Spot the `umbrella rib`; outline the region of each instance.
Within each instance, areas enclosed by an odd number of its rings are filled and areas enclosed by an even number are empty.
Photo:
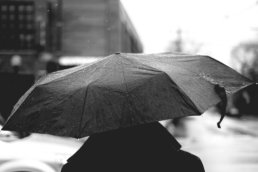
[[[91,84],[89,84],[85,91],[83,102],[83,106],[80,120],[79,123],[80,121],[79,126],[79,130],[78,128],[79,131],[77,136],[79,139],[82,132],[83,128],[82,130],[82,124],[83,116],[85,112],[86,107],[85,109],[87,94],[88,96],[88,89],[90,85]]]
[[[111,56],[109,56],[102,59],[99,59],[98,61],[90,63],[91,64],[85,64],[77,66],[72,68],[59,71],[54,72],[47,75],[43,76],[36,81],[36,84],[39,85],[46,85],[50,83],[48,82],[57,82],[63,78],[73,75],[75,75],[80,72],[85,70],[87,68],[96,66],[96,63],[102,63]],[[52,76],[52,77],[55,76],[53,79],[46,82],[45,80],[50,79],[48,78]],[[62,76],[57,77],[58,74]],[[97,67],[96,69],[98,69]]]
[[[126,82],[124,69],[124,65],[122,60],[120,60],[122,67],[123,65],[122,71],[123,79],[123,83],[125,86],[126,97],[127,101],[129,101],[128,98],[129,94],[128,89]],[[124,109],[122,110],[124,113]],[[124,108],[124,106],[122,107]],[[120,58],[121,58],[121,57],[120,56]]]
[[[128,93],[128,88],[126,82],[124,70],[124,65],[122,60],[120,61],[122,66],[123,66],[122,70],[123,80],[123,84],[125,85],[126,95],[128,95],[129,91]]]

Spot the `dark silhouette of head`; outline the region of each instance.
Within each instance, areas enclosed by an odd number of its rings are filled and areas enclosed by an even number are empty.
[[[158,122],[152,123],[125,128],[115,130],[97,134],[92,135],[85,143],[67,162],[78,162],[78,164],[88,164],[86,168],[93,169],[99,168],[108,169],[114,171],[123,170],[123,168],[134,170],[134,168],[141,168],[152,165],[158,167],[168,163],[171,161],[171,152],[175,152],[180,149],[180,145],[170,133]]]

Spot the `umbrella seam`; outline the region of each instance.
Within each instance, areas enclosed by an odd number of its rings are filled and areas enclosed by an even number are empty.
[[[180,87],[179,86],[176,81],[172,80],[168,73],[164,70],[162,70],[157,67],[157,71],[158,70],[166,74],[167,77],[173,82],[174,82],[179,89],[180,93],[181,92],[190,99],[195,108],[197,109],[200,114],[201,112],[197,106],[193,103],[192,99],[188,96],[187,96],[188,94]],[[198,73],[188,70],[190,69],[184,68],[183,69],[183,70],[194,73],[196,76],[200,77]],[[209,56],[206,56],[200,55],[200,57],[209,58]],[[207,80],[202,77],[205,81],[211,83],[211,82]],[[166,62],[160,61],[160,63],[164,63]],[[185,56],[188,57],[188,55]],[[222,63],[221,63],[221,64],[225,65]],[[198,57],[197,54],[196,56]],[[189,57],[191,57],[190,55]]]
[[[186,104],[187,104],[194,107],[197,111],[197,112],[201,114],[200,110],[199,109],[194,103],[190,97],[186,95],[188,94],[184,93],[186,92],[182,90],[175,81],[172,80],[166,72],[163,72],[167,78],[168,78],[170,82],[176,85],[178,91],[181,93],[182,97]],[[186,97],[190,100],[191,104],[187,103],[186,98]]]
[[[160,68],[154,68],[156,67],[149,66],[136,59],[131,59],[137,61],[137,63],[139,63],[144,66],[145,66],[149,69],[151,69],[155,71],[159,72],[163,74],[168,78],[170,82],[174,83],[177,87],[179,92],[180,92],[185,103],[190,106],[194,108],[197,112],[197,113],[201,114],[200,110],[197,107],[193,102],[189,96],[181,89],[180,88],[176,83],[176,82],[173,81],[165,71],[158,69]],[[129,92],[126,84],[125,83],[126,89],[126,94],[129,95]],[[188,98],[191,103],[192,104],[187,103],[186,98],[187,97],[189,97]],[[124,69],[123,71],[123,77],[124,75]],[[123,55],[121,54],[120,54],[121,56]],[[123,65],[122,62],[121,64]],[[125,76],[124,79],[125,81]],[[137,110],[136,108],[135,110]]]
[[[111,55],[109,56],[108,56],[104,58],[90,64],[85,64],[74,67],[75,68],[79,68],[79,70],[75,70],[74,72],[70,72],[60,77],[58,77],[50,81],[51,83],[53,82],[57,82],[61,80],[61,79],[66,77],[80,72],[91,66],[94,66],[98,61],[98,63],[107,59],[109,59],[109,57],[113,56]],[[39,83],[43,81],[48,77],[52,75],[56,75],[58,73],[62,73],[63,71],[62,69],[61,71],[57,71],[44,76],[40,78],[36,81],[36,84],[41,85],[45,85],[49,84],[49,82],[43,83]],[[71,68],[69,69],[64,69],[67,70],[71,70]],[[102,67],[100,67],[95,68],[98,69]]]
[[[82,122],[85,111],[86,107],[85,109],[87,94],[88,96],[88,91],[90,84],[89,84],[86,89],[85,92],[83,102],[83,106],[80,120],[79,123],[80,121],[79,126],[79,130],[78,128],[79,132],[77,136],[79,139],[82,132],[83,129],[84,131],[84,126],[82,129]]]
[[[127,85],[125,81],[127,80],[125,80],[124,65],[122,60],[120,60],[120,62],[123,67],[122,73],[123,77],[123,82],[125,86],[126,94],[126,100],[130,102],[130,98],[128,89]],[[120,58],[122,58],[123,57],[121,53],[119,57]],[[131,112],[132,111],[134,110],[130,108]],[[124,111],[124,107],[123,110],[121,111]]]
[[[123,83],[125,86],[126,93],[128,96],[128,88],[126,83],[125,80],[124,66],[123,62],[121,61],[123,60],[120,60],[121,64],[123,67],[122,71],[123,79]]]
[[[152,66],[148,65],[147,65],[136,58],[127,57],[126,55],[126,58],[131,61],[138,62],[136,63],[140,64],[141,67],[145,69],[147,69],[151,71],[159,72],[163,72],[161,70]],[[124,54],[127,55],[129,54]]]
[[[226,66],[230,68],[229,69],[233,70],[231,71],[237,71],[235,70],[221,62],[209,56],[205,56],[205,55],[202,57],[209,58],[212,60],[217,62],[218,63]],[[248,82],[253,82],[251,80],[243,75],[241,77],[245,78]]]

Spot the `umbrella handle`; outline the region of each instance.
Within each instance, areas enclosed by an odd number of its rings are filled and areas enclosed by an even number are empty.
[[[221,128],[221,123],[223,120],[226,114],[224,113],[222,113],[220,119],[217,123],[217,127],[220,128]]]
[[[217,123],[217,127],[220,128],[221,128],[221,123],[226,115],[227,100],[228,99],[226,99],[222,100],[218,105],[217,103],[217,107],[219,111],[219,112],[221,115],[220,119]]]
[[[223,120],[226,114],[227,101],[227,97],[226,93],[225,88],[217,84],[216,83],[215,88],[214,86],[215,91],[221,99],[222,100],[221,102],[217,104],[217,106],[219,110],[221,115],[220,119],[217,123],[217,127],[220,128],[221,128],[221,123]]]

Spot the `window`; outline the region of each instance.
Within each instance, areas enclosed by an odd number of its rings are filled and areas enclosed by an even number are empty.
[[[35,48],[35,19],[34,21],[35,15],[35,6],[33,1],[21,1],[7,0],[3,0],[1,1],[0,2],[0,40],[1,38],[0,45],[0,50],[26,50]]]

